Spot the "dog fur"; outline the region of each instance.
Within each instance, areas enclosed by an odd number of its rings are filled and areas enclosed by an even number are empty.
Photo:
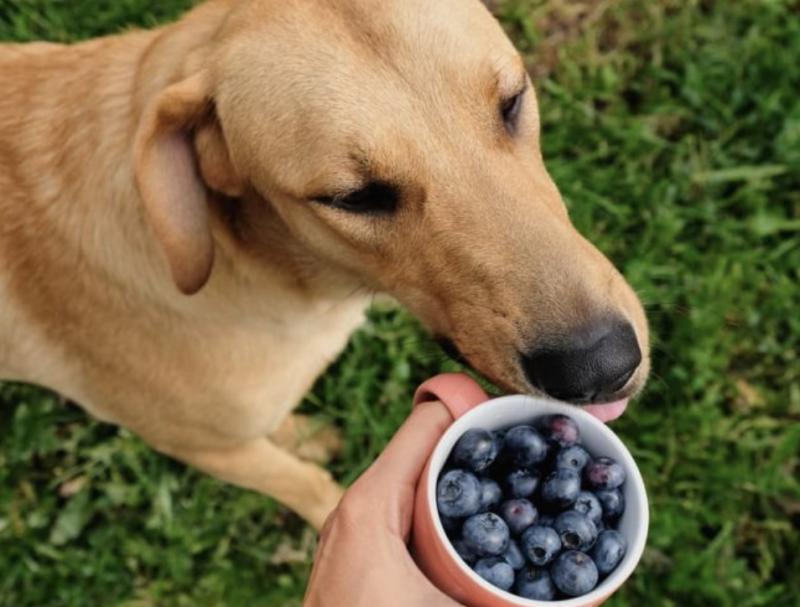
[[[391,293],[435,333],[450,338],[473,367],[507,390],[534,392],[520,368],[518,353],[532,343],[557,343],[560,336],[592,317],[613,312],[634,324],[645,360],[624,392],[632,396],[643,386],[647,373],[647,325],[637,297],[609,261],[574,229],[540,155],[538,106],[518,55],[489,12],[475,0],[211,0],[172,25],[65,46],[45,43],[0,45],[0,261],[0,379],[46,385],[80,404],[96,418],[132,429],[156,449],[227,481],[274,496],[319,528],[342,492],[324,469],[303,459],[290,448],[307,424],[290,413],[359,325],[372,292]],[[329,203],[369,182],[391,183],[400,194],[396,213],[352,213]],[[519,126],[509,133],[497,108],[527,85]]]

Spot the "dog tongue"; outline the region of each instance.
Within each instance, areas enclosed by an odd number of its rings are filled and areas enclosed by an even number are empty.
[[[608,422],[616,419],[623,414],[628,404],[628,398],[615,402],[599,405],[591,405],[583,406],[582,409],[594,416],[603,422]]]

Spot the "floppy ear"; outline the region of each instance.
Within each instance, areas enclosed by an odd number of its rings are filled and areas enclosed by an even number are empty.
[[[242,183],[232,166],[223,134],[214,114],[209,79],[205,73],[200,73],[165,89],[147,109],[137,135],[135,154],[136,180],[145,210],[166,255],[174,282],[183,293],[194,294],[204,286],[210,276],[214,259],[214,243],[210,227],[207,187],[233,197],[243,192]]]

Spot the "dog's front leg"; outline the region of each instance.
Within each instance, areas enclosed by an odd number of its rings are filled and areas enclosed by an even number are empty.
[[[339,503],[343,490],[326,470],[315,464],[303,461],[265,438],[243,442],[235,446],[216,449],[188,450],[161,449],[172,456],[226,482],[257,491],[274,498],[296,512],[319,531],[326,519]]]
[[[343,446],[341,434],[336,427],[325,423],[308,415],[298,414],[290,414],[281,425],[269,438],[273,443],[304,460],[312,461],[323,464],[328,462],[340,452]]]

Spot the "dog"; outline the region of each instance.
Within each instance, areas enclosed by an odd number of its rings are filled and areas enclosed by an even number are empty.
[[[292,447],[308,423],[291,411],[361,323],[372,292],[388,293],[411,311],[447,349],[504,390],[543,395],[578,404],[613,402],[610,417],[643,388],[649,370],[647,322],[637,295],[607,259],[575,230],[540,154],[538,102],[521,58],[488,10],[476,0],[211,0],[161,30],[131,32],[69,46],[41,43],[0,45],[0,264],[0,379],[44,385],[64,395],[101,420],[131,429],[156,450],[224,480],[275,497],[319,529],[343,493],[328,473]]]

